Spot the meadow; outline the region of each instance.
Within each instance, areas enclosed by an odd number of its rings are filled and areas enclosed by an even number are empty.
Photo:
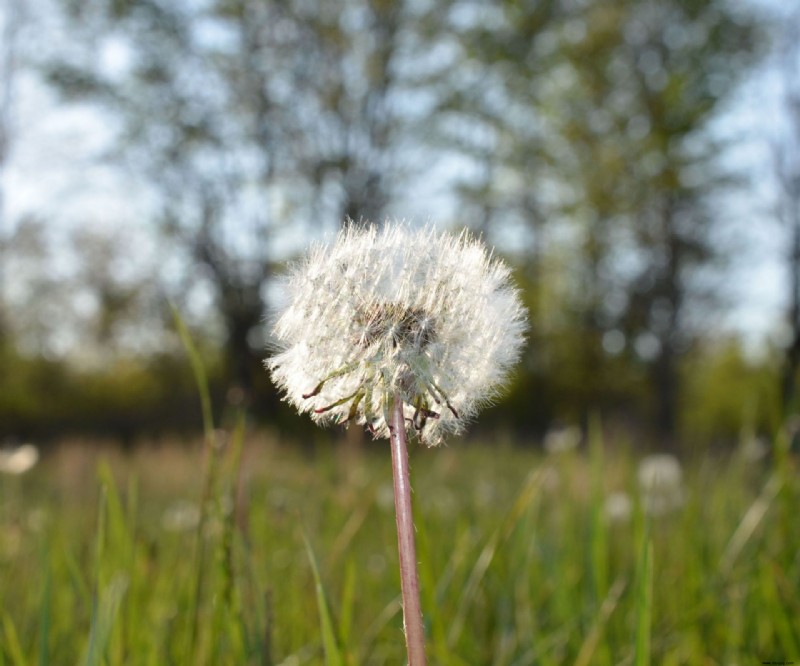
[[[389,449],[386,443],[367,441],[360,450],[327,444],[301,445],[240,428],[196,445],[168,443],[128,451],[64,443],[23,476],[2,475],[0,524],[0,665],[131,664],[314,664],[405,664]],[[503,442],[461,442],[433,450],[412,446],[411,459],[423,608],[430,663],[446,665],[675,664],[747,664],[800,662],[800,540],[797,463],[783,447],[757,460],[745,449],[726,455],[696,455],[684,460],[679,479],[642,477],[637,447],[595,436],[580,447],[548,453]]]

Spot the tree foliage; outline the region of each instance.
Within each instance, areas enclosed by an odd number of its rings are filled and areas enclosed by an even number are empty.
[[[472,53],[477,53],[487,90],[493,96],[472,111],[488,135],[485,178],[473,181],[470,195],[482,203],[492,226],[505,233],[511,217],[528,227],[520,257],[538,283],[549,283],[542,271],[552,257],[561,257],[561,318],[555,321],[534,301],[534,321],[542,322],[532,338],[552,354],[544,336],[547,325],[558,325],[561,342],[572,337],[576,346],[569,352],[583,391],[582,405],[591,409],[604,403],[621,361],[636,376],[638,365],[648,374],[655,407],[652,417],[667,443],[675,438],[678,421],[679,360],[699,334],[708,329],[708,276],[723,253],[713,235],[721,221],[714,213],[714,198],[730,179],[718,158],[723,148],[710,132],[715,113],[752,60],[756,32],[752,24],[720,2],[617,2],[591,0],[574,4],[505,2],[494,5],[496,22],[481,21],[465,34]],[[502,100],[500,113],[492,109],[491,100]]]
[[[716,239],[725,224],[716,206],[732,180],[713,126],[726,99],[753,61],[758,33],[752,20],[722,0],[586,0],[404,1],[366,0],[207,0],[201,3],[154,0],[52,0],[71,36],[39,64],[62,99],[101,107],[118,134],[107,163],[131,174],[131,195],[148,200],[149,219],[168,259],[146,287],[121,280],[115,273],[118,251],[87,235],[84,269],[79,278],[100,305],[92,339],[100,346],[113,344],[131,311],[142,311],[142,293],[155,293],[185,308],[207,296],[207,328],[220,327],[226,379],[260,401],[259,413],[274,417],[276,400],[261,367],[264,313],[270,307],[277,267],[309,239],[336,228],[344,218],[380,222],[388,211],[402,213],[419,186],[439,177],[455,219],[433,219],[473,228],[514,260],[534,327],[515,391],[499,414],[514,427],[543,430],[558,420],[586,422],[593,411],[658,432],[669,446],[688,422],[686,396],[701,383],[683,369],[715,333],[720,268],[727,253]]]
[[[398,59],[411,48],[418,19],[411,3],[359,2],[314,3],[223,0],[201,4],[97,0],[87,3],[65,3],[71,26],[79,36],[68,55],[46,65],[50,80],[66,97],[101,104],[120,122],[119,156],[155,196],[153,215],[162,233],[190,267],[171,290],[177,301],[200,279],[210,287],[226,336],[232,376],[246,392],[253,387],[260,368],[260,327],[268,282],[276,263],[285,257],[286,236],[296,244],[295,235],[331,228],[344,218],[380,220],[390,188],[398,177],[393,150],[403,128],[400,90],[411,85]],[[106,48],[118,55],[112,67],[95,55]]]
[[[777,216],[789,240],[786,258],[789,277],[789,303],[787,317],[789,340],[785,350],[781,381],[782,399],[785,409],[797,410],[797,392],[798,372],[800,368],[800,157],[800,65],[800,13],[794,12],[783,28],[778,51],[778,73],[782,84],[787,127],[780,139],[774,139],[774,161],[777,183]]]

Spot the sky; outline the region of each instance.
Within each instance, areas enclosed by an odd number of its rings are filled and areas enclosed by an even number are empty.
[[[131,265],[144,271],[167,270],[164,266],[155,266],[155,240],[146,222],[150,208],[146,189],[130,179],[130,175],[102,165],[101,158],[114,141],[115,129],[109,116],[86,105],[65,105],[31,73],[24,73],[16,79],[13,110],[13,141],[7,167],[0,175],[5,194],[5,209],[0,217],[0,233],[7,235],[18,221],[33,214],[49,221],[54,238],[65,237],[78,225],[111,232],[124,228],[131,255],[137,258]],[[742,335],[752,349],[762,348],[767,340],[780,340],[782,314],[787,298],[787,279],[783,265],[786,237],[771,212],[775,197],[770,148],[782,126],[780,85],[773,74],[769,59],[750,74],[728,104],[713,131],[734,141],[734,146],[722,159],[731,167],[746,175],[750,185],[726,193],[720,202],[720,215],[731,218],[719,240],[732,248],[736,260],[724,288],[731,305],[721,327]],[[400,213],[403,217],[438,222],[453,218],[453,202],[441,187],[459,168],[459,164],[446,164],[444,173],[424,174],[412,203]],[[750,0],[747,4],[770,13],[785,11],[772,0]],[[123,55],[112,47],[100,54],[112,69]],[[50,267],[54,271],[69,271],[71,263],[81,259],[65,252],[61,260],[65,265]],[[3,289],[13,288],[13,280],[7,279]]]
[[[731,142],[732,147],[725,156],[726,163],[735,171],[746,176],[745,185],[726,193],[720,215],[730,217],[729,235],[721,241],[731,243],[736,257],[735,269],[730,274],[730,288],[733,305],[726,325],[743,335],[752,347],[761,347],[767,341],[784,344],[789,333],[785,321],[785,312],[788,301],[789,276],[786,267],[786,257],[789,245],[787,230],[777,221],[775,211],[778,195],[774,173],[774,145],[782,140],[787,131],[786,123],[784,89],[777,73],[775,53],[769,53],[745,80],[728,103],[726,111],[717,122],[716,132]],[[754,7],[779,25],[798,18],[796,5],[778,0],[750,0],[741,4]]]
[[[785,254],[788,243],[786,232],[776,220],[773,212],[777,195],[772,170],[771,142],[773,138],[770,128],[780,125],[780,89],[768,72],[759,72],[742,87],[724,118],[719,119],[719,132],[739,143],[728,152],[727,161],[734,170],[746,176],[746,185],[727,192],[721,202],[721,215],[730,218],[721,241],[732,246],[736,260],[735,267],[730,272],[730,293],[733,303],[726,325],[744,335],[753,345],[781,335],[783,313],[787,300],[788,278],[785,267]]]

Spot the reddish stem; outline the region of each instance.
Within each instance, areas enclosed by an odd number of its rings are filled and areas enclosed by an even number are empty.
[[[397,529],[404,625],[409,666],[426,666],[426,661],[415,544],[406,432],[402,398],[395,393],[391,410],[390,427]]]

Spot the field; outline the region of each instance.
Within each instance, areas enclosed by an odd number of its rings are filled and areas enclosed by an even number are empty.
[[[389,453],[385,443],[366,442],[362,451],[323,445],[304,447],[280,441],[272,434],[218,436],[215,447],[166,445],[140,448],[129,454],[74,445],[57,448],[25,475],[2,475],[0,523],[0,665],[127,664],[371,664],[405,664]],[[636,474],[641,454],[627,445],[604,446],[596,437],[587,447],[547,454],[500,443],[462,443],[435,450],[412,447],[411,458],[421,582],[430,663],[443,665],[720,664],[800,663],[800,491],[796,461],[779,452],[754,461],[742,453],[684,460],[680,476]]]

